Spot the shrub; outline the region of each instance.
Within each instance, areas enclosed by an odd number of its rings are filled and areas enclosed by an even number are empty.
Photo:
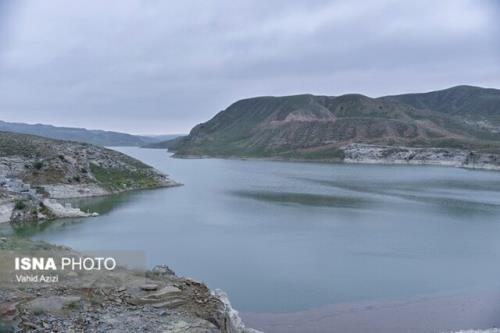
[[[26,208],[26,204],[22,201],[16,201],[15,205],[15,209],[18,210],[22,210]]]
[[[43,162],[42,161],[38,161],[33,164],[33,165],[36,170],[38,170],[42,169],[43,165]]]

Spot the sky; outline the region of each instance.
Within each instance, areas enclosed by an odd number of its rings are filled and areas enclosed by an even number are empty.
[[[419,0],[411,1],[389,0],[312,1],[280,0],[198,0],[169,1],[149,0],[0,0],[0,120],[93,128],[141,134],[187,133],[196,124],[207,120],[239,99],[265,95],[286,95],[308,93],[333,96],[353,92],[372,96],[436,90],[462,84],[500,88],[500,9],[494,0]]]

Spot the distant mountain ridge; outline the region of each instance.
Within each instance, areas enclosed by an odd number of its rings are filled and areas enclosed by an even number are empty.
[[[156,142],[144,145],[143,148],[166,149],[171,149],[171,148],[176,146],[178,144],[177,143],[181,142],[186,135],[179,135],[172,138],[160,141],[161,142]]]
[[[448,89],[426,93],[407,94],[372,98],[357,93],[338,96],[317,96],[309,94],[279,97],[256,97],[238,101],[216,115],[210,120],[194,127],[188,136],[174,141],[169,148],[176,151],[176,156],[269,157],[322,160],[344,158],[344,147],[354,144],[415,147],[471,149],[483,152],[500,152],[500,90],[468,86],[456,86]]]
[[[5,131],[18,133],[35,135],[54,139],[67,140],[88,143],[103,146],[141,146],[157,142],[163,141],[169,138],[175,138],[177,135],[160,135],[156,136],[134,135],[118,132],[99,130],[91,130],[83,128],[63,127],[59,127],[51,125],[41,124],[30,124],[0,121],[0,131]]]

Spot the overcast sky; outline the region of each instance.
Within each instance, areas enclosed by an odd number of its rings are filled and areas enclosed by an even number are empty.
[[[94,0],[52,0],[14,1],[0,0],[0,120],[96,128],[137,133],[186,133],[197,123],[205,121],[238,99],[261,95],[285,95],[303,93],[330,95],[357,92],[372,96],[433,90],[463,84],[500,88],[500,12],[494,6],[494,0],[338,1],[246,1],[222,0],[218,1]]]

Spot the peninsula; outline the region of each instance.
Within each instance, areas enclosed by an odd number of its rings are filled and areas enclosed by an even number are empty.
[[[82,217],[92,215],[56,201],[60,199],[106,195],[132,190],[180,185],[167,176],[147,165],[122,153],[90,144],[58,140],[23,134],[7,132],[0,132],[0,222],[11,222],[15,224],[37,222],[58,217]]]

